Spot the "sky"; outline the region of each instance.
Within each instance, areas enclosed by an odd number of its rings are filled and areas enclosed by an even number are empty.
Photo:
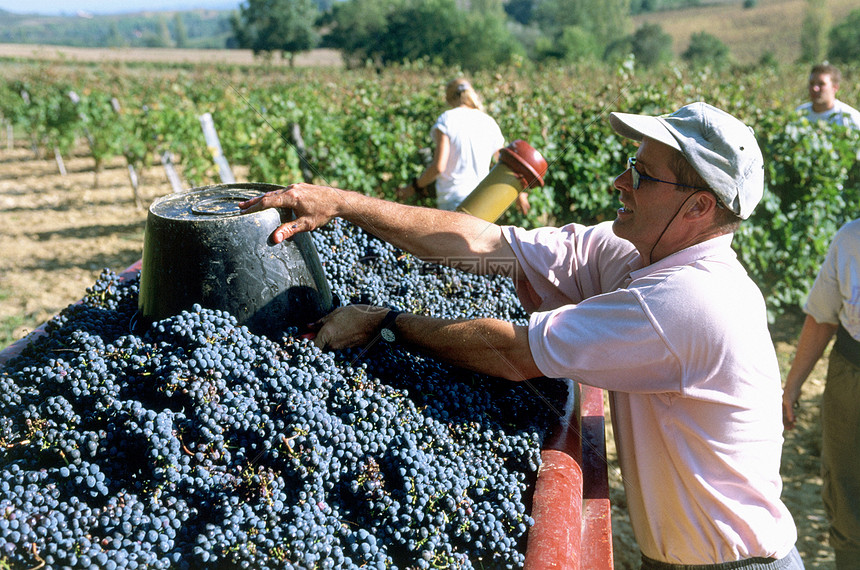
[[[95,14],[111,14],[144,11],[175,10],[188,10],[200,8],[226,10],[237,9],[242,0],[0,0],[0,9],[19,14],[70,15],[76,14],[80,11]]]

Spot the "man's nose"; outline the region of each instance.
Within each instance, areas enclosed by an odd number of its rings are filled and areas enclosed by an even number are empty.
[[[615,190],[628,190],[632,188],[632,182],[630,169],[628,168],[614,179],[612,188],[608,190],[611,194]]]

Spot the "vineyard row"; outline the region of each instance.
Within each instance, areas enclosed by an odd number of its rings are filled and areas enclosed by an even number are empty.
[[[139,73],[107,67],[22,67],[5,68],[0,77],[0,115],[37,148],[62,154],[85,138],[97,173],[107,161],[122,155],[134,169],[173,157],[189,188],[223,181],[224,163],[246,166],[250,181],[284,184],[306,179],[392,199],[395,189],[419,173],[430,157],[429,127],[444,108],[442,88],[451,73],[409,68],[385,72],[297,70],[270,72],[225,67]],[[762,203],[734,238],[735,250],[765,294],[772,317],[797,307],[804,299],[836,229],[853,216],[860,198],[859,133],[826,125],[811,125],[792,113],[803,84],[802,69],[718,73],[669,69],[644,77],[624,66],[610,72],[581,67],[552,70],[502,70],[472,78],[492,114],[509,140],[524,139],[541,152],[550,164],[544,187],[531,189],[532,209],[527,216],[511,209],[500,222],[531,226],[577,221],[588,223],[614,217],[617,202],[610,185],[636,148],[613,133],[606,119],[610,111],[662,113],[699,99],[729,111],[754,127],[766,161],[766,194]],[[201,135],[201,116],[210,117],[220,140],[220,150]]]

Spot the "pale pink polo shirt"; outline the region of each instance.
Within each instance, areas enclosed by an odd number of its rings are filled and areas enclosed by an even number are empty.
[[[503,228],[530,284],[518,291],[527,309],[531,310],[528,341],[537,366],[548,377],[568,378],[609,390],[613,424],[633,529],[641,551],[653,560],[687,564],[710,564],[754,557],[784,557],[793,548],[797,534],[792,517],[780,499],[782,486],[779,470],[782,445],[781,380],[762,296],[731,250],[731,234],[697,244],[644,268],[633,246],[613,235],[611,221],[592,227],[577,225],[528,231],[510,227]]]

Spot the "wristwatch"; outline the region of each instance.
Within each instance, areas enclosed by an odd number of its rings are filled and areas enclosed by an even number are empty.
[[[386,342],[391,343],[395,342],[397,336],[395,320],[402,311],[390,310],[389,311],[384,318],[380,326],[380,337]]]

